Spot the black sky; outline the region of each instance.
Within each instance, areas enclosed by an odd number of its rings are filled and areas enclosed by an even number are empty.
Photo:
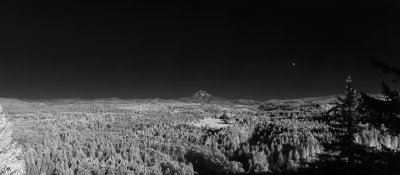
[[[373,93],[380,92],[380,83],[385,77],[370,65],[369,58],[374,57],[400,68],[400,10],[399,4],[387,1],[368,2],[364,1],[292,1],[286,0],[281,3],[255,4],[243,2],[238,3],[152,3],[140,4],[101,2],[94,3],[66,4],[57,3],[49,4],[22,4],[2,5],[0,15],[0,97],[32,98],[105,98],[109,97],[132,98],[175,98],[192,95],[197,90],[202,89],[214,95],[235,99],[240,98],[262,100],[273,98],[292,98],[328,95],[342,93],[346,76],[351,73],[357,90]],[[292,62],[296,62],[296,66],[292,67]]]

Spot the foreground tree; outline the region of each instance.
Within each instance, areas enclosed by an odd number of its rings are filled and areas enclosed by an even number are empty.
[[[11,135],[12,133],[10,125],[6,120],[4,115],[2,112],[2,108],[0,105],[0,174],[11,175],[18,175],[23,174],[26,172],[24,170],[25,166],[23,160],[18,160],[17,157],[21,155],[21,149],[16,147],[16,144],[12,142],[12,138]]]
[[[384,96],[384,98],[371,97],[371,96],[364,93],[361,93],[360,111],[364,117],[363,117],[366,121],[364,122],[370,123],[376,127],[380,127],[383,123],[384,126],[389,128],[389,131],[396,134],[400,133],[400,94],[397,90],[392,90],[390,86],[386,83],[382,81],[382,93]],[[397,83],[400,76],[400,69],[390,66],[384,62],[375,59],[371,59],[372,63],[374,67],[382,71],[382,73],[394,76],[392,83]]]
[[[336,139],[332,142],[327,144],[326,147],[330,155],[323,155],[325,159],[331,160],[335,157],[337,161],[342,161],[350,163],[354,161],[356,149],[355,139],[354,135],[360,130],[359,125],[360,120],[359,115],[357,109],[358,105],[357,98],[357,94],[356,90],[352,88],[352,80],[349,75],[346,80],[345,94],[345,98],[338,97],[338,102],[335,108],[335,112],[325,117],[325,122],[328,123],[331,128],[332,133],[335,135]]]
[[[341,157],[347,157],[350,163],[354,161],[354,157],[355,139],[354,135],[359,131],[359,116],[357,110],[357,95],[356,90],[352,88],[352,80],[350,76],[346,79],[345,98],[339,98],[340,104],[339,106],[340,112],[337,118],[338,126],[339,136],[338,140],[342,146]]]
[[[385,111],[388,113],[396,114],[395,115],[400,113],[400,94],[397,90],[392,90],[389,85],[384,82],[382,82],[382,92],[385,96],[386,97],[385,101],[387,101],[390,108],[390,110]],[[372,59],[372,62],[376,69],[381,69],[384,74],[394,75],[394,79],[392,81],[392,83],[397,83],[399,78],[400,78],[400,69],[388,65],[384,62],[376,60],[377,59]]]

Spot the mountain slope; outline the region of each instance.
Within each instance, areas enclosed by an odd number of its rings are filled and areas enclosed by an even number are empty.
[[[212,95],[203,90],[199,90],[191,96],[189,97],[184,97],[177,100],[187,102],[207,103],[221,104],[232,105],[257,105],[262,103],[262,102],[251,100],[240,99],[236,100],[232,100],[219,97],[215,96]]]

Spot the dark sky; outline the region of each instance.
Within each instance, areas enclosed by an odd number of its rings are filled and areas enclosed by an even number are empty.
[[[73,4],[56,3],[52,4],[12,4],[2,5],[0,11],[0,97],[34,98],[105,98],[109,97],[132,98],[175,98],[192,95],[195,91],[202,89],[214,95],[234,99],[239,98],[261,100],[272,98],[292,98],[338,94],[343,92],[345,76],[352,74],[355,86],[358,90],[373,93],[380,92],[380,82],[386,77],[372,67],[369,61],[370,56],[384,61],[392,65],[400,67],[400,5],[387,1],[293,1],[286,0],[271,4],[254,4],[243,1],[239,3],[161,3],[135,4],[105,2]]]

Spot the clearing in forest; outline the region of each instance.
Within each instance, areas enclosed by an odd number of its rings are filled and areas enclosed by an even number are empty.
[[[232,124],[226,124],[224,120],[220,119],[206,118],[199,121],[199,122],[194,124],[195,126],[200,127],[205,127],[207,126],[213,128],[221,128],[225,127],[232,126]]]

